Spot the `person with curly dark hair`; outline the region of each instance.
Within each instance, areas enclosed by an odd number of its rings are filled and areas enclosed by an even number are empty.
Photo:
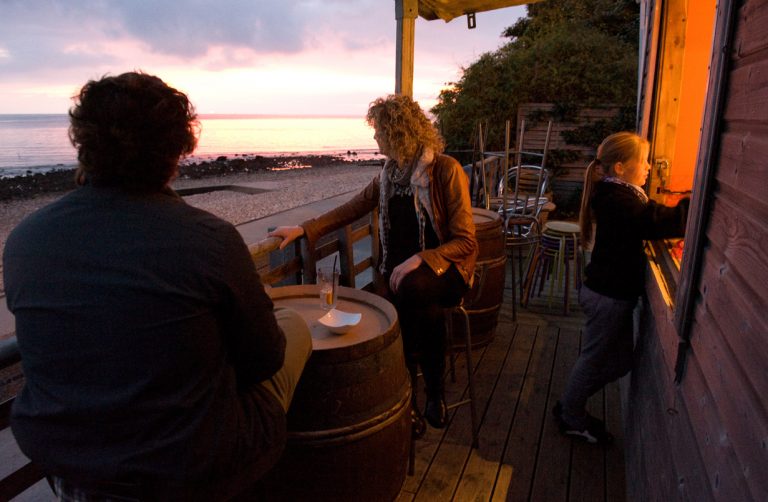
[[[381,253],[376,291],[394,304],[398,313],[408,370],[413,374],[421,367],[427,395],[424,417],[435,428],[445,428],[447,415],[443,381],[446,345],[443,308],[457,305],[466,292],[474,272],[478,249],[469,195],[468,180],[459,163],[451,157],[443,154],[444,142],[436,129],[415,101],[404,95],[391,95],[373,100],[366,117],[381,151],[387,158],[381,173],[359,194],[343,205],[301,225],[279,227],[268,235],[282,237],[281,249],[303,235],[312,243],[330,230],[353,222],[379,207]]]
[[[26,382],[12,409],[11,428],[22,451],[47,474],[60,500],[223,500],[247,488],[278,460],[286,440],[286,414],[297,381],[312,349],[308,326],[295,311],[274,308],[261,283],[244,241],[233,225],[187,204],[168,187],[177,174],[179,159],[194,150],[197,138],[197,116],[186,95],[154,76],[135,71],[88,82],[77,95],[72,109],[70,137],[78,152],[77,189],[22,221],[8,237],[3,259],[8,308],[15,316],[17,337]]]
[[[199,125],[194,108],[185,94],[168,86],[159,77],[133,72],[86,83],[76,97],[77,103],[70,111],[70,140],[77,149],[79,164],[78,177],[81,181],[87,178],[91,183],[117,186],[136,191],[158,191],[176,176],[179,158],[192,153],[196,147]]]

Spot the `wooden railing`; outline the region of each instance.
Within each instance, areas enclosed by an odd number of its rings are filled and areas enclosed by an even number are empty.
[[[340,272],[340,285],[363,288],[368,284],[359,284],[358,276],[369,268],[373,272],[374,264],[378,262],[379,244],[378,213],[375,211],[351,224],[336,230],[322,237],[314,244],[302,238],[283,251],[278,250],[281,240],[275,237],[269,237],[248,246],[263,283],[271,285],[306,283],[314,283],[315,279],[317,262],[338,252],[338,260]],[[365,238],[370,238],[370,246],[365,246],[366,250],[370,249],[370,254],[366,253],[361,259],[354,246]]]
[[[378,220],[377,212],[373,212],[357,221],[323,236],[315,243],[309,243],[306,239],[302,238],[284,250],[279,250],[281,238],[269,237],[250,245],[249,250],[264,284],[273,285],[305,283],[313,283],[315,279],[317,262],[338,252],[339,256],[340,284],[351,287],[368,287],[368,283],[358,286],[357,276],[369,269],[373,270],[378,260],[379,247]],[[0,501],[12,499],[22,493],[44,477],[43,472],[30,462],[26,461],[18,468],[8,473],[2,472],[3,477],[0,481]],[[0,371],[17,367],[21,359],[14,336],[0,342]],[[0,430],[8,429],[10,422],[10,412],[14,397],[0,403]],[[358,248],[370,249],[370,254],[366,253],[362,258],[356,257],[355,244],[370,237],[370,246],[358,246]],[[0,398],[3,396],[0,388]]]
[[[8,466],[4,466],[2,470],[4,476],[0,481],[0,500],[10,500],[43,478],[44,474],[33,464],[26,459],[19,462],[18,467],[14,466],[10,472],[5,472]],[[12,372],[14,367],[19,369],[20,356],[17,346],[15,337],[0,341],[0,370],[4,374],[8,373],[6,369]],[[10,424],[10,411],[14,398],[11,397],[0,404],[0,431],[8,428]]]

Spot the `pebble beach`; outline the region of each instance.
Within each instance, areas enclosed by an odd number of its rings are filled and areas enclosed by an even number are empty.
[[[228,190],[216,190],[184,196],[187,203],[210,212],[236,225],[300,206],[362,188],[369,183],[381,168],[381,162],[367,162],[359,163],[324,157],[308,158],[294,159],[287,167],[263,168],[246,167],[239,162],[235,163],[223,161],[214,166],[208,165],[203,169],[182,169],[181,175],[173,184],[173,188],[178,190],[255,183],[268,187],[267,190],[252,194]],[[9,196],[5,190],[0,201],[0,249],[4,248],[7,235],[25,216],[63,196],[73,186],[71,173],[67,173],[62,183],[50,184],[42,190],[22,190]],[[29,180],[14,178],[17,185],[26,185]],[[0,291],[4,291],[2,280],[2,273],[0,268]],[[285,225],[301,223],[286,220]],[[8,179],[6,185],[12,184]]]

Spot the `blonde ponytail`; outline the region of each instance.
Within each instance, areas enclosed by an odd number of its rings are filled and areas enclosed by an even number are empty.
[[[590,203],[595,183],[602,179],[604,175],[600,159],[594,159],[588,166],[585,172],[584,179],[584,183],[579,216],[579,223],[581,232],[582,248],[590,252],[593,246],[594,230],[594,222],[593,214]]]

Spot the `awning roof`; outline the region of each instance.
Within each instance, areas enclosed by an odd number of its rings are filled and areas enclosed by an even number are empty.
[[[420,17],[429,20],[442,19],[447,22],[457,17],[471,13],[475,13],[526,4],[535,3],[541,0],[418,0],[418,13]]]
[[[427,20],[443,19],[447,22],[455,18],[463,15],[532,3],[536,3],[543,0],[395,0],[395,15],[397,22],[396,71],[395,93],[413,96],[413,80],[415,21],[418,15]]]

